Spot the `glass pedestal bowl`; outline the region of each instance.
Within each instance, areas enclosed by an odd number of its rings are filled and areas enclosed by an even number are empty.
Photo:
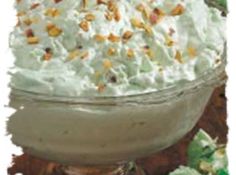
[[[225,64],[224,62],[215,69],[205,73],[197,79],[191,82],[187,82],[181,86],[172,87],[160,91],[137,95],[120,97],[102,97],[88,98],[66,97],[50,96],[13,89],[10,98],[10,106],[17,110],[10,118],[8,122],[8,131],[12,136],[12,141],[17,145],[23,147],[24,151],[37,157],[50,160],[68,165],[66,170],[69,175],[126,175],[132,172],[134,174],[145,174],[141,169],[130,162],[142,157],[155,153],[168,147],[175,143],[193,128],[196,123],[199,119],[214,89],[226,80],[224,72]]]

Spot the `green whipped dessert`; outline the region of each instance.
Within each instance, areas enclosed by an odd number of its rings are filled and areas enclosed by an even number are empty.
[[[214,69],[220,64],[225,42],[225,19],[217,9],[208,7],[203,0],[106,0],[16,0],[18,22],[10,37],[10,46],[15,56],[15,65],[11,72],[12,74],[11,87],[17,89],[43,94],[63,96],[121,96],[145,93],[164,89],[170,86],[180,86],[186,82],[195,80],[206,71]]]

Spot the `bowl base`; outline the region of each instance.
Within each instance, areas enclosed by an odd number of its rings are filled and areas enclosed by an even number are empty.
[[[142,168],[135,163],[133,162],[129,162],[124,164],[119,165],[101,166],[73,166],[65,167],[64,170],[66,174],[71,175],[146,175],[146,174]]]

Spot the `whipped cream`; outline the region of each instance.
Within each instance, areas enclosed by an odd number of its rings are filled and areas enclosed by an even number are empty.
[[[216,68],[220,61],[224,49],[225,35],[225,19],[217,9],[208,7],[203,0],[120,0],[113,1],[102,0],[17,0],[16,4],[18,23],[10,36],[10,46],[15,56],[15,65],[12,74],[11,87],[18,89],[47,94],[65,96],[118,96],[136,94],[159,90],[173,85],[180,86],[184,82],[194,80],[207,70]]]

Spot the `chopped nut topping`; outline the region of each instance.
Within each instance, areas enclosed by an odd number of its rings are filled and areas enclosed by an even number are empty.
[[[40,3],[35,3],[31,5],[30,10],[36,9],[36,8],[40,6]]]
[[[113,68],[112,67],[112,62],[110,60],[106,59],[103,61],[103,67],[107,69]]]
[[[17,15],[18,17],[26,15],[26,12],[25,11],[21,11],[17,13]]]
[[[51,23],[48,23],[46,27],[47,31],[55,27],[55,25]]]
[[[88,0],[82,0],[83,5],[82,3],[84,9],[85,8],[86,8],[88,4]]]
[[[105,17],[108,21],[112,21],[113,17],[113,15],[109,12],[108,11],[105,15]]]
[[[148,8],[144,8],[144,9],[142,13],[142,14],[147,20],[149,18],[150,14],[150,10]]]
[[[62,1],[63,0],[54,0],[55,3],[58,3]]]
[[[80,58],[83,59],[87,58],[89,56],[89,52],[88,51],[84,51],[80,54]]]
[[[77,49],[75,50],[70,52],[68,56],[68,57],[70,60],[74,59],[80,55],[80,51]]]
[[[132,38],[133,34],[133,32],[129,31],[127,31],[123,34],[122,39],[125,41],[127,41]]]
[[[184,13],[185,9],[181,4],[178,4],[171,12],[172,17],[173,16],[177,16],[180,15]]]
[[[48,61],[52,58],[52,54],[50,53],[45,53],[43,57],[43,60]]]
[[[85,17],[86,20],[89,21],[94,21],[95,19],[95,15],[94,15],[90,13],[89,15],[88,13]]]
[[[39,38],[35,36],[30,36],[32,37],[27,37],[27,40],[28,44],[38,44],[39,42]]]
[[[46,16],[55,17],[59,16],[60,15],[60,11],[58,9],[54,8],[50,8],[46,10],[45,13]]]
[[[117,22],[120,21],[121,17],[121,16],[120,12],[117,8],[114,13],[114,18]]]
[[[138,19],[136,18],[132,18],[130,21],[133,26],[133,27],[142,28],[143,28],[144,24]]]
[[[144,6],[143,4],[138,4],[136,7],[137,10],[141,12],[143,12],[145,7]]]
[[[150,15],[149,18],[151,24],[154,25],[160,22],[162,22],[160,21],[164,18],[165,14],[163,11],[157,8],[156,7]]]
[[[90,31],[89,30],[89,23],[86,21],[82,21],[79,25],[82,30],[86,32]]]
[[[28,26],[30,26],[32,24],[32,20],[28,18],[27,18],[23,20],[23,23]]]
[[[111,33],[108,37],[108,40],[112,42],[119,42],[120,41],[120,37],[115,35]]]
[[[38,19],[36,18],[31,18],[33,19],[27,18],[23,20],[23,23],[28,26],[29,26],[34,23],[37,23],[38,21]]]
[[[112,56],[116,54],[116,49],[111,47],[111,48],[108,49],[107,54],[108,56]]]
[[[32,29],[27,29],[25,32],[26,37],[34,37],[34,33]]]
[[[100,5],[101,4],[105,4],[106,6],[107,2],[106,0],[97,0],[97,4]]]
[[[69,59],[72,60],[78,57],[80,57],[80,59],[84,59],[88,57],[89,56],[89,52],[87,51],[82,51],[82,52],[77,49],[76,49],[72,51],[71,51],[68,56]]]
[[[154,57],[154,53],[150,47],[144,47],[144,53],[151,59],[155,58]]]
[[[151,35],[152,33],[153,35],[152,27],[150,25],[146,24],[145,25],[144,23],[143,28],[147,34]]]
[[[98,90],[97,88],[98,92],[100,92],[100,93],[104,91],[106,86],[105,84],[100,84],[97,86]]]
[[[106,36],[98,34],[97,33],[94,37],[94,39],[98,42],[104,42],[106,40]]]
[[[165,12],[158,8],[155,8],[153,11],[156,15],[161,16],[165,16]]]
[[[117,81],[117,77],[115,75],[111,75],[109,78],[109,81],[112,83],[116,83]]]
[[[51,48],[47,47],[46,49],[45,47],[45,52],[48,53],[52,53],[52,52]]]
[[[166,38],[165,44],[170,47],[172,47],[174,44],[175,43],[172,39],[172,37],[171,39],[168,35]]]
[[[53,37],[57,37],[58,36],[62,33],[62,29],[59,28],[55,25],[50,23],[50,24],[47,25],[47,28],[46,28],[49,35],[49,36]]]
[[[150,13],[150,9],[149,9],[142,4],[140,4],[136,6],[136,9],[141,12],[144,17],[147,18],[148,18]]]
[[[190,58],[193,58],[197,56],[197,52],[195,48],[191,47],[188,47],[187,51]]]
[[[151,59],[155,58],[154,57],[154,52],[150,49],[146,51],[147,56]]]
[[[133,50],[132,49],[128,49],[127,54],[128,58],[133,58],[135,55]]]
[[[178,50],[176,52],[175,58],[178,62],[182,64],[183,63],[182,56],[181,52]]]
[[[112,12],[116,12],[114,11],[117,10],[117,6],[113,0],[109,0],[111,1],[108,1],[107,6],[108,6],[108,10]]]
[[[149,20],[150,18],[150,22],[152,25],[157,24],[158,20],[158,16],[154,13],[151,13],[150,16]]]

